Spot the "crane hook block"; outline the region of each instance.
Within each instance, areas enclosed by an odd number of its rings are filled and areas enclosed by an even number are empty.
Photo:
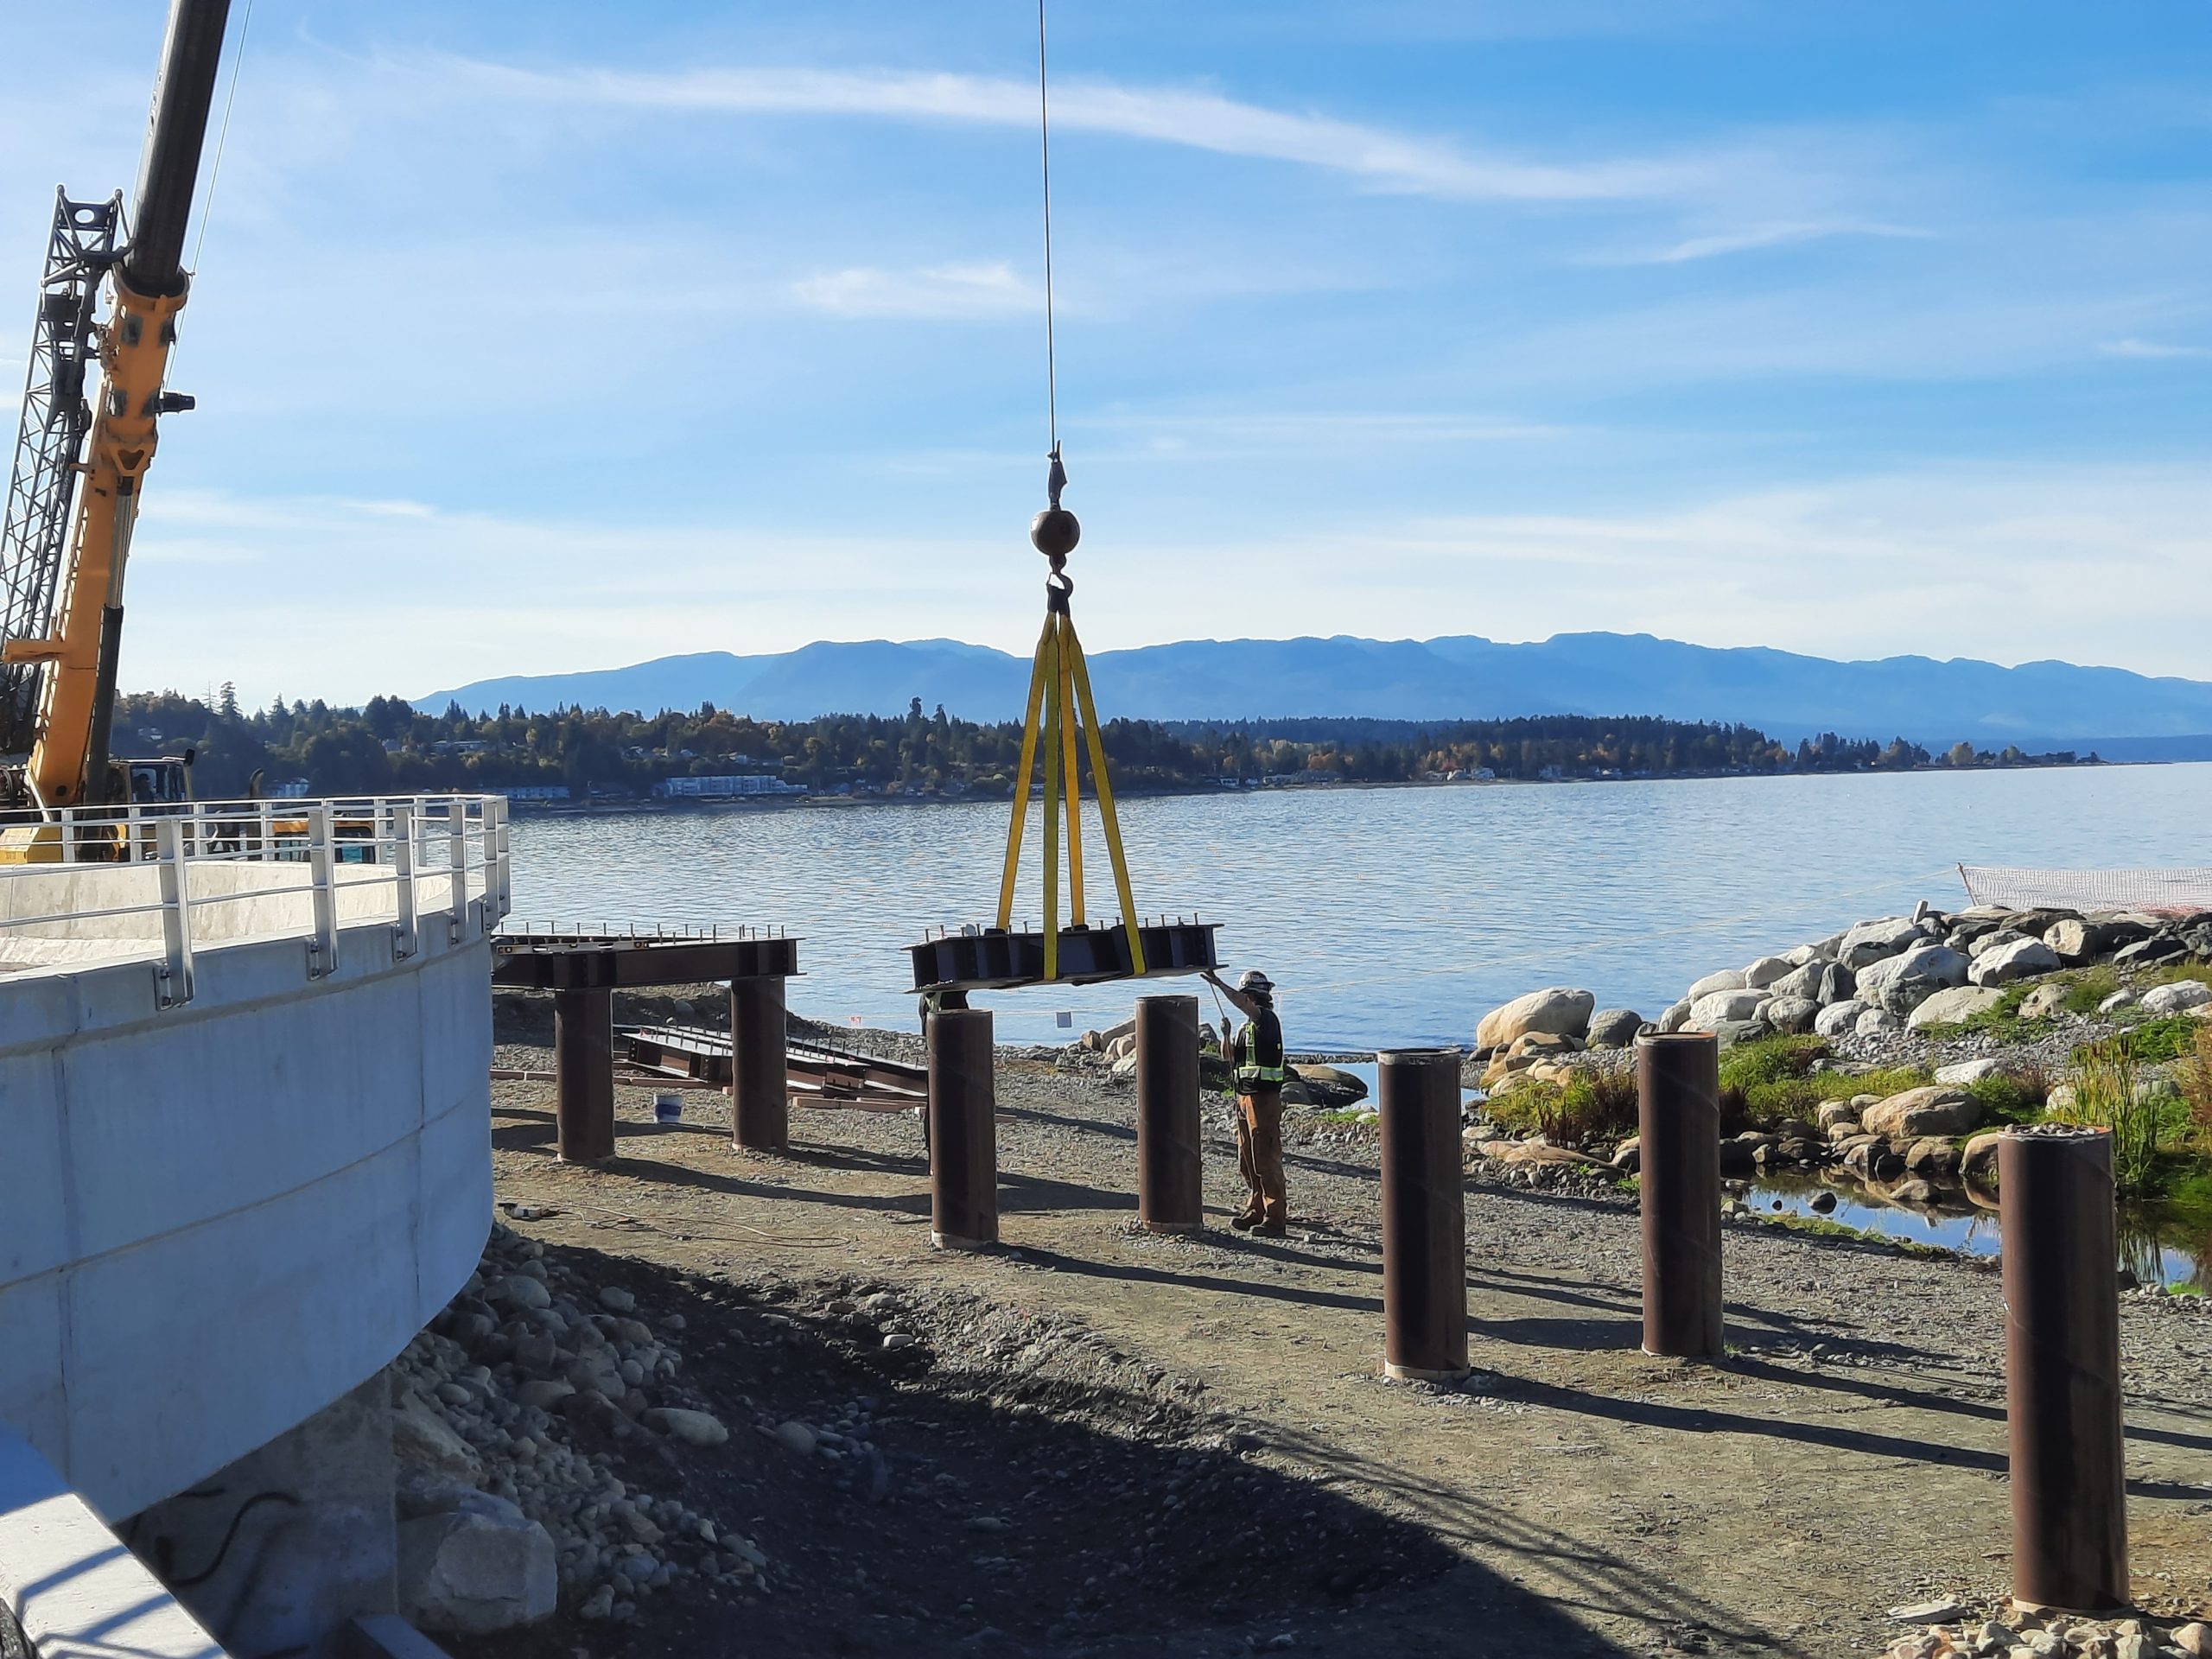
[[[1033,518],[1030,531],[1031,541],[1039,552],[1054,560],[1063,559],[1077,546],[1080,537],[1080,526],[1075,514],[1065,509],[1053,507],[1040,512]]]
[[[1048,507],[1033,517],[1030,532],[1033,544],[1057,566],[1078,545],[1081,528],[1074,514],[1061,507],[1061,498],[1067,479],[1058,446],[1056,442],[1049,455],[1048,489]]]

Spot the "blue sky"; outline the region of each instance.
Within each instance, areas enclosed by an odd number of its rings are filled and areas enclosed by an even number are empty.
[[[2203,677],[2212,622],[2212,18],[2196,6],[1185,3],[1062,0],[1052,13],[1061,428],[1084,542],[1076,613],[1094,650],[1205,634],[1545,635],[1601,627],[1847,655],[2054,657]],[[1035,634],[1042,569],[1023,532],[1043,493],[1045,428],[1032,10],[1006,3],[423,4],[257,0],[175,379],[201,407],[166,424],[133,566],[125,683],[342,698],[696,650],[773,651],[821,638],[952,636],[1024,650]],[[0,13],[0,372],[17,376],[53,185],[95,194],[132,181],[163,8],[108,0],[95,55],[64,8]]]

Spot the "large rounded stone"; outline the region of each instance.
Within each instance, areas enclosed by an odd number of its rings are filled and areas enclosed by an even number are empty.
[[[402,1606],[411,1623],[429,1631],[477,1633],[508,1629],[544,1618],[555,1611],[558,1588],[556,1548],[543,1526],[526,1518],[513,1505],[484,1493],[472,1493],[462,1510],[404,1522],[398,1529],[398,1588]]]
[[[2094,960],[2110,948],[2107,933],[2100,924],[2077,917],[2053,923],[2043,934],[2044,941],[2067,966],[2080,965]]]
[[[1938,990],[1966,982],[1969,963],[1963,955],[1944,944],[1918,944],[1896,956],[1886,957],[1857,973],[1856,995],[1903,1017]]]
[[[1799,1035],[1811,1031],[1821,1011],[1817,1003],[1807,997],[1776,995],[1764,1006],[1760,1017],[1780,1032]]]
[[[1838,949],[1838,959],[1853,970],[1897,955],[1929,937],[1925,927],[1910,918],[1887,918],[1862,923],[1847,931]]]
[[[1978,986],[1998,986],[2058,970],[2063,964],[2056,952],[2039,938],[2020,937],[1982,951],[1974,958],[1968,977]]]
[[[1631,1045],[1644,1022],[1639,1013],[1628,1009],[1606,1009],[1594,1013],[1589,1023],[1587,1042],[1590,1048],[1622,1048]]]
[[[1936,992],[1913,1007],[1906,1021],[1908,1028],[1919,1031],[1930,1026],[1957,1024],[1993,1009],[2002,1001],[2003,993],[1994,988],[1975,986],[1959,986]]]
[[[1491,1049],[1504,1047],[1523,1034],[1536,1032],[1582,1039],[1595,1006],[1595,994],[1586,989],[1552,987],[1526,994],[1490,1012],[1480,1020],[1476,1035],[1477,1048]]]
[[[1742,970],[1742,988],[1748,989],[1764,989],[1770,988],[1791,972],[1796,965],[1784,957],[1770,956],[1756,960]]]
[[[2212,1005],[2212,988],[2196,981],[2183,980],[2152,988],[2141,993],[2140,1006],[2145,1013],[2157,1016],[2168,1016]]]
[[[1859,1016],[1868,1011],[1870,1005],[1854,998],[1834,1003],[1821,1009],[1815,1020],[1814,1029],[1817,1034],[1826,1037],[1838,1037],[1853,1032]]]
[[[1895,1094],[1864,1111],[1861,1122],[1868,1132],[1897,1141],[1911,1141],[1932,1136],[1948,1137],[1967,1133],[1978,1126],[1983,1115],[1980,1104],[1959,1090],[1939,1085],[1927,1085]]]
[[[1721,970],[1706,976],[1694,982],[1686,991],[1683,1000],[1693,1004],[1703,997],[1724,991],[1746,989],[1744,975],[1740,970]]]
[[[1699,999],[1693,1004],[1684,1028],[1694,1031],[1715,1032],[1724,1024],[1752,1020],[1758,1007],[1769,999],[1764,992],[1738,989],[1715,992]]]

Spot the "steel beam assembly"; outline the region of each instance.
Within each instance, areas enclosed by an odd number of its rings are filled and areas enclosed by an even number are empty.
[[[939,1010],[928,1021],[928,1103],[931,1191],[931,1243],[938,1248],[976,1250],[995,1247],[999,1239],[995,1094],[993,1016],[988,1010]]]
[[[1168,1234],[1197,1234],[1204,1231],[1202,1184],[1198,999],[1192,995],[1162,995],[1138,998],[1135,1014],[1139,1220],[1145,1231]]]
[[[606,989],[561,989],[554,993],[556,1153],[561,1162],[595,1164],[615,1155],[613,1064],[612,991]]]
[[[993,989],[1047,983],[1084,984],[1123,979],[1188,975],[1218,967],[1215,938],[1219,924],[1178,920],[1140,924],[1137,932],[1144,962],[1141,976],[1136,971],[1128,929],[1120,922],[1103,926],[1072,925],[1057,932],[1057,974],[1049,979],[1046,971],[1046,938],[1042,931],[986,928],[958,934],[943,933],[909,947],[916,994]]]
[[[1723,1354],[1718,1039],[1710,1033],[1682,1033],[1643,1035],[1636,1046],[1639,1121],[1638,1162],[1643,1257],[1643,1350],[1653,1355],[1713,1359]]]
[[[1468,1375],[1464,1182],[1462,1172],[1460,1052],[1458,1049],[1385,1051],[1377,1056],[1386,1375],[1404,1380],[1448,1381]]]
[[[2111,1135],[2106,1130],[2045,1124],[2005,1132],[1998,1142],[2015,1596],[2023,1603],[2077,1612],[2106,1612],[2130,1602],[2125,1497],[2114,1191]]]
[[[785,979],[798,973],[798,940],[781,935],[744,933],[733,937],[546,931],[503,933],[493,939],[493,985],[551,990],[556,1003],[556,1147],[563,1161],[595,1162],[614,1154],[613,993],[614,989],[726,981],[731,984],[731,1011],[739,1061],[734,1067],[734,1134],[738,1145],[779,1151],[787,1142],[787,1087],[784,1071]]]

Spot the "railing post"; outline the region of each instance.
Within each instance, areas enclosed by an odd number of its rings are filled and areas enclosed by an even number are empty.
[[[509,802],[503,797],[498,797],[497,801],[497,830],[498,915],[503,920],[512,909],[512,871]]]
[[[467,874],[467,824],[465,799],[458,795],[447,797],[447,813],[448,830],[448,863],[451,887],[449,894],[449,943],[458,944],[465,938],[468,901]]]
[[[411,958],[417,948],[416,926],[416,897],[414,872],[414,804],[396,800],[390,803],[391,841],[394,877],[396,916],[394,933],[394,959]]]
[[[324,803],[315,803],[305,808],[309,842],[314,937],[309,944],[309,978],[320,978],[334,972],[337,965],[337,949],[333,848],[328,806]]]
[[[188,874],[181,819],[162,819],[158,827],[159,851],[158,874],[164,941],[164,960],[157,972],[158,1005],[165,1009],[189,1002],[193,995],[193,962]]]

